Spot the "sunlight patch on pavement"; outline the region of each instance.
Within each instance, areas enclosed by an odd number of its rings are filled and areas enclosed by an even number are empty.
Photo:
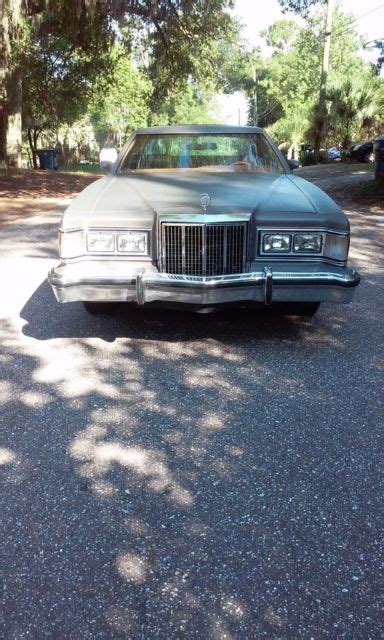
[[[222,610],[227,614],[233,618],[238,620],[244,617],[245,613],[245,609],[244,606],[238,599],[231,596],[227,596],[222,598]]]
[[[216,431],[220,431],[224,429],[226,424],[222,416],[217,414],[214,412],[206,412],[204,416],[200,418],[197,425],[199,429],[204,430]]]
[[[81,396],[86,396],[96,390],[101,395],[108,397],[112,397],[116,389],[114,385],[106,383],[103,378],[103,369],[99,370],[95,367],[89,365],[88,356],[85,344],[65,344],[65,348],[61,349],[56,340],[52,345],[47,345],[44,350],[49,356],[46,362],[41,364],[40,368],[35,372],[34,377],[37,382],[48,384],[60,384],[61,393],[63,397],[71,398]],[[80,370],[83,375],[78,375]]]
[[[144,583],[150,570],[150,566],[147,560],[135,554],[129,553],[121,554],[116,558],[116,565],[119,575],[125,579],[136,584],[140,584]]]
[[[18,315],[27,301],[46,278],[49,266],[55,262],[49,260],[36,258],[32,260],[19,257],[17,261],[14,259],[0,259],[0,270],[3,275],[0,281],[0,317],[5,318]]]
[[[0,448],[0,465],[7,465],[16,462],[17,458],[16,454],[11,450],[7,448]]]
[[[128,470],[145,479],[147,489],[156,493],[164,493],[173,504],[183,507],[190,507],[194,501],[191,493],[177,482],[167,465],[165,455],[159,451],[151,450],[136,446],[128,446],[116,440],[112,441],[99,440],[99,436],[103,437],[104,433],[93,426],[91,426],[77,436],[69,447],[69,453],[81,464],[78,470],[79,474],[90,479],[95,483],[99,482],[117,465]],[[111,495],[113,494],[112,487],[103,487]],[[100,489],[97,484],[91,487],[97,493]]]

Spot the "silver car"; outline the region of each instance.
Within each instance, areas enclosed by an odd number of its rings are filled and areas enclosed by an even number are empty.
[[[208,126],[169,126],[141,129],[132,134],[119,155],[109,175],[93,183],[77,196],[64,213],[59,230],[60,263],[50,271],[48,278],[58,301],[63,303],[81,301],[89,312],[105,311],[114,302],[131,302],[141,305],[160,302],[164,305],[186,304],[201,311],[223,305],[270,305],[283,303],[297,314],[314,314],[321,301],[349,303],[360,279],[356,270],[347,266],[350,236],[348,220],[335,202],[317,187],[292,173],[292,168],[263,130],[256,127]]]

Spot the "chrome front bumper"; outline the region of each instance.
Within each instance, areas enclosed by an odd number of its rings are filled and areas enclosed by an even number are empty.
[[[160,273],[152,264],[114,261],[80,261],[69,263],[63,263],[52,269],[48,275],[48,280],[52,287],[57,300],[62,303],[78,301],[117,301],[134,302],[140,305],[152,302],[178,303],[207,306],[229,303],[256,302],[261,303],[323,301],[346,303],[352,299],[355,287],[359,284],[360,277],[355,269],[329,265],[325,263],[293,264],[281,263],[253,264],[254,271],[248,273],[211,277],[182,276]]]

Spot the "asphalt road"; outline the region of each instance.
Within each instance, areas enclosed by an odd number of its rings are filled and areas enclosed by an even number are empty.
[[[383,414],[383,295],[384,215],[350,212],[353,227],[352,262],[362,272],[362,283],[351,306],[324,304],[314,320],[252,312],[225,312],[205,316],[182,312],[124,309],[109,317],[89,317],[80,304],[58,306],[44,278],[55,259],[58,215],[35,218],[0,229],[0,337],[0,405],[3,442],[0,452],[4,487],[1,500],[4,601],[1,637],[10,640],[154,639],[331,639],[366,640],[381,638],[380,575],[382,520],[380,515]]]

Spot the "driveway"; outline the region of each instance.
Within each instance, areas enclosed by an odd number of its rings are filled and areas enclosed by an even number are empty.
[[[313,182],[319,187],[331,195],[338,195],[342,189],[364,182],[372,180],[374,172],[375,164],[363,163],[333,163],[329,164],[323,164],[311,166],[301,167],[295,171],[295,175],[299,175],[304,178]]]
[[[353,229],[352,262],[362,273],[362,283],[351,306],[323,305],[314,320],[278,316],[265,312],[225,312],[209,315],[125,308],[111,316],[89,317],[80,304],[57,305],[44,277],[56,259],[57,213],[32,218],[0,228],[1,303],[0,406],[4,440],[0,452],[4,485],[1,511],[4,524],[2,576],[5,589],[1,637],[8,639],[211,639],[378,639],[382,632],[379,593],[382,522],[379,518],[383,419],[383,256],[384,215],[348,210]]]

